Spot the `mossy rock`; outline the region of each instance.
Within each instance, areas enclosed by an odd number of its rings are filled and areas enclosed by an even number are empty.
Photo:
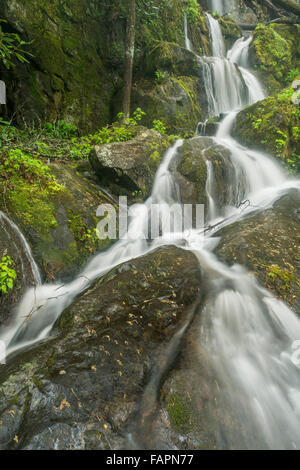
[[[272,93],[277,92],[287,84],[288,74],[294,68],[299,67],[300,61],[299,41],[297,39],[299,35],[299,26],[295,25],[282,25],[272,24],[267,26],[259,24],[256,28],[253,35],[253,40],[249,49],[249,56],[253,66],[256,68],[260,75],[261,80],[264,84],[268,91]]]
[[[227,50],[231,48],[235,41],[241,37],[242,35],[242,31],[240,27],[236,22],[231,16],[226,15],[219,18],[218,19],[222,32],[225,42],[227,49]]]
[[[182,76],[198,76],[201,68],[197,57],[194,53],[175,43],[163,42],[159,42],[150,54],[145,59],[145,63],[143,63],[143,76],[149,76],[155,78],[155,72],[158,70],[166,71],[171,74]]]
[[[90,162],[98,177],[100,184],[108,187],[114,195],[126,195],[133,199],[137,197],[142,200],[150,195],[156,171],[163,155],[170,145],[170,141],[168,137],[152,129],[141,128],[140,132],[135,138],[129,141],[125,142],[112,143],[94,147],[90,154]]]
[[[134,433],[136,419],[144,389],[167,356],[167,345],[185,323],[190,309],[197,300],[201,287],[200,269],[196,257],[190,253],[170,246],[116,268],[99,281],[63,313],[57,325],[57,336],[16,357],[0,370],[0,449],[54,449],[57,444],[59,449],[81,448],[88,449],[121,449],[130,444],[125,438],[131,422]],[[137,439],[139,435],[133,435],[133,439]],[[146,432],[149,439],[151,433]]]
[[[217,196],[216,201],[216,206],[223,207],[230,199],[230,191],[229,187],[226,183],[232,178],[233,167],[230,159],[228,150],[216,144],[213,139],[206,137],[197,137],[186,140],[178,150],[177,157],[171,164],[170,168],[179,184],[182,204],[203,204],[206,216],[208,209],[208,202],[206,189],[207,175],[207,160],[211,162],[215,173],[216,187],[215,193]]]
[[[277,157],[293,172],[299,171],[300,137],[300,132],[299,121],[300,115],[299,106],[292,104],[293,89],[287,89],[276,95],[267,98],[241,111],[237,116],[232,133],[240,142],[249,147],[264,150]]]
[[[109,71],[105,64],[110,37],[100,10],[96,3],[88,0],[57,1],[44,3],[40,0],[18,0],[13,2],[2,2],[0,6],[0,16],[8,20],[8,28],[18,32],[25,39],[34,42],[26,48],[34,55],[29,64],[18,64],[16,69],[8,72],[3,79],[7,82],[9,103],[16,112],[16,118],[20,124],[36,122],[47,120],[62,119],[77,126],[84,132],[100,127],[110,121],[110,102],[115,88]]]
[[[230,264],[237,263],[244,265],[254,273],[263,286],[270,290],[276,297],[286,302],[295,312],[299,313],[300,299],[300,285],[299,281],[300,269],[300,257],[298,248],[299,244],[300,223],[299,204],[300,200],[299,191],[293,190],[276,202],[272,208],[221,230],[218,234],[221,238],[221,242],[216,251],[218,257]]]
[[[154,120],[161,120],[166,127],[167,134],[186,135],[193,135],[199,121],[203,118],[203,114],[200,104],[200,96],[203,90],[202,85],[202,80],[195,77],[187,76],[177,76],[166,73],[163,79],[153,84],[150,80],[137,82],[133,88],[132,99],[132,110],[139,106],[147,113],[142,120],[144,124],[151,127]]]
[[[96,251],[106,248],[111,242],[107,240],[99,240],[96,234],[96,228],[98,221],[96,214],[97,207],[102,203],[112,202],[107,196],[78,172],[76,164],[64,164],[54,163],[50,167],[54,179],[47,182],[29,182],[19,179],[14,180],[12,188],[7,191],[6,200],[1,203],[2,210],[7,211],[23,232],[32,248],[33,254],[41,269],[44,277],[51,280],[58,279],[66,280],[73,277],[87,259]]]

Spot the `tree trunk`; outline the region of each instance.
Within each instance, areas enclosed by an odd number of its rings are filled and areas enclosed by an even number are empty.
[[[129,118],[130,114],[131,91],[132,85],[133,64],[134,58],[135,36],[136,5],[136,0],[129,0],[129,9],[127,22],[126,41],[125,62],[123,92],[123,111],[125,119]]]
[[[279,6],[286,11],[288,11],[296,15],[300,16],[300,5],[291,0],[273,0],[273,3],[277,4]]]

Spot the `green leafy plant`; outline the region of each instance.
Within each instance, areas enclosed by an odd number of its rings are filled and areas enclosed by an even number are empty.
[[[163,83],[165,81],[166,77],[166,73],[162,71],[158,70],[156,70],[155,73],[155,81],[158,83]]]
[[[33,55],[23,48],[32,43],[33,42],[27,42],[21,39],[19,35],[15,33],[10,33],[4,32],[1,23],[5,23],[7,22],[1,18],[0,23],[0,60],[4,65],[7,70],[15,66],[15,60],[16,60],[22,63],[29,63],[28,58]]]
[[[14,262],[11,258],[10,256],[3,256],[0,260],[0,294],[7,294],[9,289],[13,288],[14,281],[16,278],[16,272],[13,268],[14,266]]]
[[[22,177],[29,182],[33,182],[34,178],[48,178],[49,172],[49,167],[39,160],[35,158],[30,155],[26,154],[20,149],[16,148],[10,150],[7,157],[2,157],[2,161],[0,158],[0,171],[5,172],[8,176],[11,174],[18,174]]]
[[[300,76],[300,69],[298,66],[297,68],[291,69],[288,73],[286,77],[286,84],[289,85],[299,74]]]
[[[166,127],[162,121],[158,120],[153,120],[152,127],[161,134],[165,134],[166,130]]]
[[[75,125],[69,124],[62,120],[60,120],[53,123],[48,122],[45,125],[46,134],[61,138],[70,138],[77,135],[78,131],[77,127]]]
[[[184,16],[185,14],[187,18],[189,22],[190,23],[196,23],[199,18],[200,14],[199,6],[197,0],[186,0],[186,5],[183,10]]]

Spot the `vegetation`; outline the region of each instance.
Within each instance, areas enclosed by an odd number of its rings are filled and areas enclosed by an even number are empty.
[[[298,31],[296,26],[285,27],[285,25],[271,24],[267,26],[262,24],[258,24],[254,32],[254,38],[250,50],[255,66],[260,73],[263,81],[270,92],[277,92],[291,81],[296,75],[300,65],[300,60],[297,43]]]
[[[295,90],[288,88],[279,93],[251,106],[239,114],[239,118],[236,123],[234,131],[241,141],[249,146],[256,147],[261,147],[271,154],[279,158],[292,174],[300,172],[300,157],[299,153],[300,137],[300,130],[299,126],[300,112],[299,107],[294,105],[290,100]]]
[[[14,262],[10,256],[3,256],[0,260],[0,295],[3,294],[7,294],[9,289],[12,289],[14,284],[14,280],[16,279],[16,272],[13,268],[14,266]]]
[[[31,42],[27,42],[21,39],[17,33],[12,33],[4,32],[1,23],[5,25],[6,21],[0,18],[0,62],[4,65],[7,70],[15,66],[15,62],[18,61],[22,63],[28,63],[28,59],[33,55],[25,49],[29,44],[30,46]]]

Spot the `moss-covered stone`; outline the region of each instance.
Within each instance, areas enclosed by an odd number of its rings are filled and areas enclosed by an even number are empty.
[[[294,90],[292,89],[287,89],[282,92],[274,96],[272,96],[245,109],[238,114],[233,130],[233,135],[237,137],[245,146],[264,150],[277,157],[293,172],[299,171],[300,139],[300,131],[299,122],[300,114],[299,107],[293,104],[291,100]]]
[[[203,118],[199,97],[202,91],[200,84],[202,81],[195,77],[170,75],[166,72],[161,80],[156,80],[153,84],[150,80],[137,82],[134,87],[132,100],[132,110],[139,104],[146,113],[142,121],[148,126],[151,127],[154,120],[161,120],[166,127],[166,133],[180,135],[193,134],[199,121]]]
[[[167,345],[186,322],[189,309],[195,302],[201,287],[200,270],[196,256],[173,247],[169,247],[119,266],[103,278],[64,312],[57,326],[57,335],[45,344],[37,345],[34,350],[25,352],[0,371],[0,449],[67,449],[74,448],[97,449],[121,449],[128,446],[125,429],[132,428],[132,438],[138,443],[142,434],[137,432],[136,419],[144,389],[163,362],[169,362]],[[143,426],[147,444],[152,433]],[[19,441],[13,440],[17,434]]]
[[[231,16],[227,15],[219,18],[218,19],[227,48],[228,49],[230,49],[235,41],[242,36],[242,31],[238,24],[236,22]]]
[[[299,272],[300,260],[298,247],[300,223],[299,212],[299,191],[295,190],[275,203],[274,207],[243,221],[235,223],[231,226],[221,230],[217,235],[222,237],[220,245],[216,249],[217,254],[222,260],[232,264],[237,262],[249,268],[257,277],[261,283],[277,297],[285,301],[295,312],[299,312],[300,300],[300,293]]]
[[[227,183],[232,177],[233,168],[229,156],[228,150],[218,145],[211,138],[197,137],[185,141],[182,146],[178,149],[177,156],[171,163],[170,168],[179,184],[181,197],[182,202],[186,204],[203,204],[206,215],[209,207],[207,196],[206,186],[207,180],[207,161],[211,162],[214,171],[217,189],[215,191],[215,202],[217,207],[223,207],[230,200],[230,189]]]
[[[259,24],[254,31],[253,40],[250,46],[249,55],[253,65],[259,71],[262,82],[270,93],[278,91],[287,84],[287,80],[290,70],[299,66],[300,62],[300,57],[299,42],[297,39],[299,35],[299,26],[295,25],[288,25],[272,24],[267,26]]]
[[[152,129],[148,129],[141,127],[140,132],[135,138],[127,142],[119,142],[97,146],[91,151],[89,159],[98,177],[100,184],[109,188],[111,192],[117,196],[123,194],[127,195],[131,199],[145,199],[150,194],[156,172],[163,155],[170,145],[170,139],[166,136]]]
[[[19,65],[13,74],[7,74],[6,78],[9,85],[9,99],[14,99],[19,120],[35,121],[45,119],[52,120],[60,117],[84,130],[90,130],[96,126],[100,127],[110,121],[110,102],[114,87],[108,70],[104,65],[106,45],[109,40],[109,33],[106,28],[99,8],[96,3],[88,0],[81,0],[46,2],[35,0],[26,1],[20,0],[11,2],[2,2],[0,9],[0,16],[7,18],[9,26],[21,33],[23,37],[33,42],[30,48],[34,57],[29,65]],[[27,104],[21,110],[19,105],[20,101]],[[13,88],[14,84],[12,78],[17,81],[17,87]]]
[[[57,163],[51,165],[47,181],[27,181],[18,177],[12,177],[10,185],[7,189],[5,198],[1,200],[0,207],[10,215],[18,224],[32,247],[34,256],[40,265],[45,276],[52,280],[58,278],[64,279],[73,277],[75,271],[79,269],[83,262],[96,251],[108,247],[108,241],[98,239],[95,229],[97,224],[96,211],[99,204],[111,202],[106,195],[79,173],[76,169],[76,164],[64,165]],[[6,181],[0,182],[0,189],[6,187]]]

